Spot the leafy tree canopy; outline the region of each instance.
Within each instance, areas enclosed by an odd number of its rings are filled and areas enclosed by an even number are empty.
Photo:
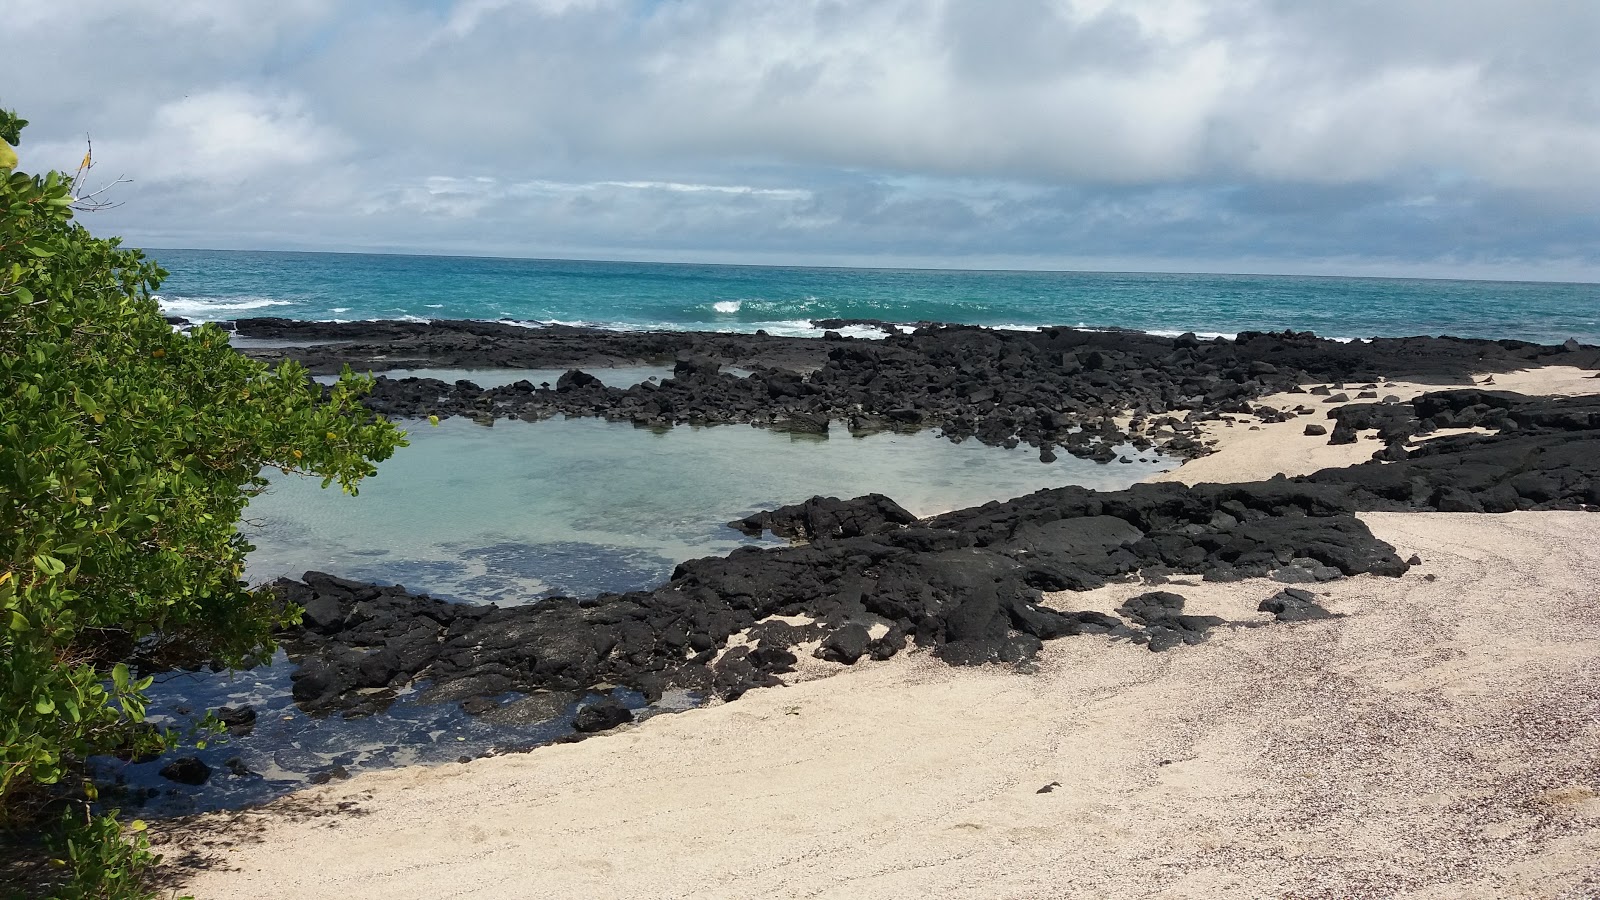
[[[272,369],[233,352],[223,331],[209,325],[181,333],[166,323],[152,295],[167,272],[117,239],[96,238],[74,220],[75,184],[62,174],[25,175],[11,153],[26,122],[0,109],[0,345],[0,828],[16,826],[29,811],[30,788],[62,781],[77,761],[140,741],[145,686],[119,660],[138,642],[184,642],[232,665],[271,650],[271,632],[298,611],[281,609],[240,581],[248,544],[236,529],[242,510],[269,467],[317,476],[350,492],[404,441],[402,431],[366,413],[357,400],[371,383],[347,374],[326,395],[292,362]]]

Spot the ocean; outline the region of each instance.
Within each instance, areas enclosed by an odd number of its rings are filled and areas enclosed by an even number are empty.
[[[880,319],[904,323],[933,321],[1017,328],[1057,325],[1129,329],[1166,334],[1232,335],[1244,330],[1307,330],[1332,338],[1444,334],[1560,343],[1569,338],[1600,343],[1600,284],[1238,275],[810,268],[252,251],[149,250],[171,274],[159,296],[167,313],[205,322],[266,315],[306,320],[471,319],[595,325],[615,329],[721,330],[800,335],[819,334],[810,321],[827,318]],[[861,337],[881,334],[860,328]]]

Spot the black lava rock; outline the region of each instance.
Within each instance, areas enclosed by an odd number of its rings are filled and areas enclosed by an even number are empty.
[[[849,624],[832,633],[820,645],[815,654],[818,658],[828,661],[852,665],[867,651],[870,640],[868,628],[858,624]]]
[[[179,783],[198,786],[208,782],[212,772],[211,767],[196,757],[186,756],[171,761],[159,770],[159,774],[166,779]]]
[[[604,731],[633,721],[633,716],[630,710],[614,699],[608,699],[579,708],[574,720],[574,727],[578,732],[589,733]]]
[[[1309,592],[1293,588],[1287,588],[1282,591],[1260,602],[1257,610],[1272,613],[1277,621],[1284,622],[1305,621],[1332,618],[1336,616],[1318,604],[1314,595]]]
[[[378,710],[407,682],[425,677],[458,700],[515,691],[578,695],[605,684],[631,688],[654,700],[673,687],[730,698],[780,680],[800,643],[816,640],[840,661],[890,657],[912,642],[951,664],[1022,663],[1049,640],[1087,633],[1129,638],[1158,649],[1198,641],[1222,620],[1191,616],[1145,594],[1117,616],[1056,611],[1044,592],[1092,589],[1111,581],[1181,572],[1226,581],[1272,574],[1294,584],[1363,573],[1398,577],[1408,566],[1356,517],[1361,511],[1571,509],[1600,507],[1600,402],[1592,398],[1535,398],[1477,388],[1427,393],[1408,403],[1355,403],[1330,411],[1335,442],[1375,430],[1385,443],[1379,461],[1294,478],[1230,485],[1141,484],[1122,492],[1059,488],[917,521],[887,497],[820,498],[739,519],[734,526],[807,542],[684,562],[655,590],[500,608],[460,605],[318,573],[276,584],[280,597],[307,609],[304,624],[281,635],[292,660],[294,700],[311,713]],[[573,375],[563,391],[525,385],[485,391],[423,380],[382,381],[369,407],[392,414],[601,415],[658,426],[690,421],[797,427],[844,419],[853,430],[937,425],[948,436],[1002,445],[1024,441],[1095,459],[1116,459],[1116,446],[1138,436],[1106,424],[1108,411],[1133,410],[1150,443],[1180,454],[1203,454],[1196,423],[1227,411],[1250,412],[1254,398],[1304,382],[1375,383],[1378,375],[1464,380],[1471,371],[1504,371],[1554,361],[1600,367],[1600,349],[1426,338],[1334,343],[1303,334],[1242,334],[1232,343],[1050,328],[1023,334],[931,325],[876,341],[811,342],[746,335],[624,335],[567,329],[508,329],[488,323],[289,325],[282,337],[332,336],[348,345],[294,349],[320,367],[398,351],[455,365],[590,365],[599,360],[678,359],[674,378],[624,391]],[[1467,425],[1494,431],[1408,443],[1431,430]],[[872,642],[861,623],[888,622],[889,634]],[[742,631],[757,646],[724,649]],[[813,624],[790,627],[778,618],[804,617]],[[725,369],[734,364],[752,372],[738,379]]]
[[[235,707],[231,706],[220,706],[215,712],[216,717],[233,733],[238,734],[246,733],[252,729],[257,720],[257,711],[251,706],[247,704]]]

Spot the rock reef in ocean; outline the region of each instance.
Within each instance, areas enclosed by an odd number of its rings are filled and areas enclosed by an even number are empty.
[[[1025,332],[931,324],[876,340],[829,340],[694,332],[628,333],[558,326],[534,329],[485,322],[321,323],[251,318],[237,323],[245,336],[335,343],[246,351],[266,359],[295,358],[320,374],[336,372],[345,364],[372,371],[419,366],[571,369],[551,386],[524,381],[495,388],[428,378],[380,378],[365,405],[387,417],[464,416],[488,425],[498,418],[541,419],[556,415],[595,416],[647,426],[744,424],[821,435],[840,422],[852,434],[935,427],[954,441],[974,437],[988,445],[1036,445],[1048,461],[1058,448],[1082,458],[1111,462],[1124,444],[1185,459],[1210,452],[1199,437],[1199,423],[1233,413],[1251,413],[1275,422],[1286,415],[1251,402],[1305,382],[1371,382],[1400,377],[1429,382],[1464,381],[1471,372],[1496,372],[1550,363],[1600,368],[1600,348],[1424,337],[1338,343],[1306,333],[1242,333],[1235,340],[1054,328]],[[658,363],[674,361],[673,377],[624,388],[607,386],[579,367]]]

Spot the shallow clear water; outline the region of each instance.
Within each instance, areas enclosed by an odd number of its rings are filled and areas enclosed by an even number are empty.
[[[1065,484],[1119,489],[1168,464],[1158,461],[1099,464],[1068,457],[1043,465],[1032,448],[1000,449],[970,441],[955,445],[931,432],[850,437],[841,427],[832,437],[797,436],[743,426],[682,427],[660,432],[592,419],[502,422],[490,428],[451,418],[437,427],[410,421],[412,446],[400,450],[353,499],[308,479],[278,477],[270,491],[251,502],[245,530],[257,545],[246,574],[257,581],[319,568],[347,577],[391,583],[466,602],[524,603],[555,593],[574,595],[649,588],[667,579],[675,563],[749,544],[782,542],[748,538],[724,524],[749,513],[822,494],[850,497],[877,490],[921,516]],[[568,732],[576,702],[564,697],[543,713],[510,721],[467,715],[457,702],[426,702],[426,694],[409,691],[381,716],[312,718],[295,708],[290,695],[290,667],[281,652],[272,664],[241,673],[167,673],[151,689],[151,715],[161,724],[183,728],[220,705],[251,704],[260,717],[252,733],[188,745],[157,760],[137,764],[99,757],[94,762],[107,802],[144,815],[174,815],[259,802],[307,785],[311,777],[339,767],[348,772],[410,764],[446,764],[490,749],[538,745]],[[204,786],[178,785],[159,776],[161,766],[184,754],[197,756],[215,770]],[[676,695],[648,708],[636,694],[620,695],[643,715],[692,707],[699,698]],[[468,373],[444,369],[437,375],[451,381]],[[233,758],[246,774],[227,768]]]
[[[619,328],[697,329],[817,334],[807,320],[830,317],[949,322],[997,326],[1080,325],[1162,332],[1236,333],[1242,330],[1311,330],[1331,338],[1434,334],[1560,342],[1570,337],[1600,343],[1600,285],[1582,284],[1279,276],[807,268],[236,251],[151,250],[151,255],[172,273],[161,294],[167,312],[207,321],[266,315],[319,320],[434,318],[580,322]]]
[[[1170,464],[1145,454],[1146,462],[1099,464],[1063,455],[1055,464],[1040,463],[1035,448],[989,448],[972,439],[956,445],[931,431],[852,437],[838,426],[830,437],[802,436],[737,425],[653,430],[594,419],[555,419],[537,423],[501,421],[490,429],[453,417],[432,428],[424,422],[407,423],[412,444],[383,465],[355,499],[320,487],[315,480],[279,476],[246,512],[245,534],[256,546],[246,574],[253,582],[318,569],[357,579],[404,584],[410,589],[468,602],[523,603],[543,596],[648,589],[665,580],[678,562],[757,542],[726,526],[732,519],[820,494],[844,498],[884,492],[919,517],[1069,483],[1116,490]]]
[[[312,784],[315,777],[406,765],[452,763],[490,751],[521,750],[567,734],[579,701],[569,697],[542,704],[554,714],[522,721],[468,715],[456,701],[431,702],[424,691],[409,691],[381,714],[359,718],[311,717],[297,708],[291,699],[290,665],[281,650],[270,665],[238,673],[174,672],[158,676],[150,691],[149,721],[160,726],[190,730],[210,709],[249,704],[259,714],[253,730],[243,735],[205,735],[203,748],[194,740],[158,759],[130,763],[111,757],[93,757],[90,768],[102,788],[102,802],[131,814],[168,816],[255,804]],[[160,776],[160,770],[176,757],[196,757],[214,770],[204,786],[179,784]],[[614,694],[641,717],[693,707],[700,700],[688,694],[670,695],[648,708],[641,695],[619,690]],[[500,700],[515,701],[519,695],[507,695]]]

